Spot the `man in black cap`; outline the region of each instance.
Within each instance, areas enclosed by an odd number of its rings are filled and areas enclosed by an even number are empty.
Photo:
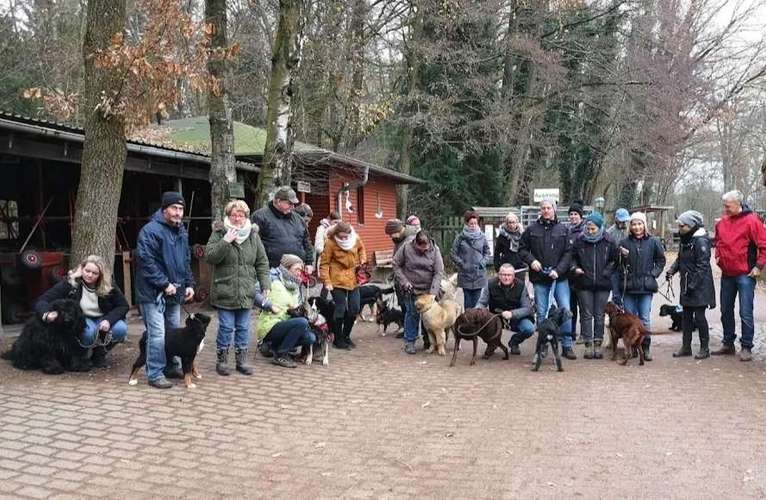
[[[305,262],[314,262],[314,251],[309,238],[308,229],[301,216],[294,211],[295,206],[300,204],[295,191],[288,186],[282,186],[276,192],[271,203],[266,207],[256,210],[251,220],[258,225],[260,236],[266,250],[270,267],[275,268],[279,266],[281,257],[285,254],[295,254]],[[306,265],[305,269],[310,275],[313,271],[313,266]]]
[[[147,331],[147,346],[146,371],[149,384],[158,388],[169,388],[173,386],[165,377],[164,371],[166,367],[165,348],[165,325],[180,326],[180,311],[182,303],[192,300],[194,293],[194,281],[190,266],[191,258],[187,231],[182,222],[185,205],[184,197],[179,192],[165,192],[162,196],[161,207],[142,228],[139,233],[136,252],[136,280],[135,284],[136,296]]]

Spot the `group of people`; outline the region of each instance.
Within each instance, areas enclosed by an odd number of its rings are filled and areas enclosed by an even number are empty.
[[[512,334],[509,343],[510,353],[519,355],[521,343],[535,333],[534,322],[544,320],[552,303],[578,312],[585,359],[601,359],[606,303],[610,299],[638,317],[650,329],[652,300],[666,264],[663,246],[648,230],[645,213],[617,209],[614,224],[607,229],[601,213],[584,214],[582,204],[572,203],[566,225],[557,218],[555,200],[541,202],[539,218],[525,229],[513,212],[507,215],[491,250],[474,211],[464,213],[464,228],[455,239],[449,256],[458,270],[458,284],[463,290],[465,308],[483,307],[501,315]],[[289,354],[296,348],[313,344],[312,315],[298,312],[308,299],[307,280],[317,266],[323,290],[334,302],[333,331],[335,348],[355,349],[351,334],[360,309],[359,268],[368,263],[365,245],[352,226],[333,211],[320,222],[312,245],[308,227],[313,214],[288,186],[277,189],[270,204],[252,213],[244,200],[229,201],[220,222],[215,222],[203,256],[212,268],[210,303],[217,310],[216,371],[222,376],[230,376],[229,357],[233,345],[236,372],[249,376],[254,372],[248,363],[253,305],[260,308],[256,331],[260,352],[278,366],[290,368],[297,366]],[[680,303],[683,308],[683,345],[673,356],[691,356],[692,331],[699,330],[700,348],[696,358],[735,354],[734,300],[738,295],[742,328],[740,359],[750,361],[754,335],[753,308],[755,281],[766,263],[766,230],[759,217],[744,204],[742,194],[733,190],[723,196],[724,215],[716,224],[715,240],[710,240],[701,213],[687,210],[677,218],[681,245],[677,259],[664,275],[667,281],[680,274]],[[181,376],[179,360],[165,360],[164,328],[180,326],[182,304],[193,299],[195,291],[188,234],[182,222],[186,202],[180,192],[164,192],[159,208],[140,232],[136,252],[135,296],[147,331],[147,378],[151,387],[172,388],[168,378]],[[87,319],[81,343],[93,367],[105,366],[107,353],[126,337],[128,303],[113,282],[104,258],[91,254],[37,301],[35,309],[45,322],[56,320],[50,306],[56,298],[76,299]],[[422,332],[415,300],[421,294],[440,296],[444,267],[441,251],[415,215],[405,221],[391,219],[384,226],[394,245],[393,265],[396,297],[405,317],[403,337],[405,353],[416,354],[415,343]],[[724,336],[721,349],[710,353],[706,310],[717,305],[710,260],[712,244],[722,273],[720,293]],[[563,356],[575,360],[574,344],[577,318],[561,326]],[[643,345],[647,360],[651,360],[650,335]],[[527,276],[533,287],[534,305],[527,291]],[[497,275],[488,280],[488,268],[493,262]]]

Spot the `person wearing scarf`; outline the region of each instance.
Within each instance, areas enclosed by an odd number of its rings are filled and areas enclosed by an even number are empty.
[[[699,331],[700,348],[694,359],[704,359],[710,357],[709,344],[709,327],[705,316],[706,308],[716,308],[715,290],[710,262],[711,254],[711,244],[704,226],[702,214],[693,210],[682,213],[677,220],[680,237],[680,245],[678,257],[666,274],[666,279],[669,283],[675,273],[680,273],[680,303],[683,308],[682,325],[682,345],[679,351],[673,353],[673,357],[683,357],[692,356],[691,342],[694,329]]]
[[[335,306],[334,317],[331,325],[335,336],[334,344],[336,348],[349,350],[356,347],[350,336],[357,316],[360,311],[360,301],[359,284],[357,280],[357,267],[368,262],[365,247],[363,243],[349,223],[341,221],[328,230],[324,249],[321,256],[319,275],[325,289],[331,293]]]
[[[584,221],[584,230],[574,241],[572,247],[573,266],[574,266],[572,286],[577,296],[580,309],[580,327],[585,346],[584,359],[602,359],[601,345],[603,341],[605,322],[605,307],[610,295],[612,286],[611,277],[616,267],[617,251],[616,246],[606,234],[603,227],[604,223],[603,216],[597,212],[593,212]]]
[[[229,376],[228,357],[233,335],[235,350],[236,370],[245,375],[252,375],[253,371],[246,360],[251,337],[250,328],[251,313],[257,282],[263,291],[269,291],[270,285],[268,259],[265,249],[258,234],[258,226],[250,222],[249,217],[250,209],[244,201],[235,200],[228,203],[225,208],[223,221],[215,223],[209,240],[205,249],[205,259],[211,266],[211,285],[210,304],[217,309],[219,327],[216,341],[217,353],[216,371],[220,375]]]
[[[487,283],[485,271],[491,257],[489,245],[485,236],[480,227],[478,214],[474,211],[468,209],[463,216],[465,225],[462,231],[454,240],[451,253],[451,258],[458,270],[458,286],[463,289],[464,301],[464,309],[475,308],[482,290]]]
[[[519,253],[520,242],[523,229],[516,214],[512,212],[506,215],[504,224],[500,227],[498,235],[495,240],[494,254],[494,267],[497,272],[503,264],[510,264],[516,269],[521,269],[526,267]],[[523,282],[526,280],[526,271],[522,270],[515,273],[515,278]]]
[[[584,205],[582,201],[578,200],[571,202],[568,211],[568,233],[571,246],[574,242],[583,232],[585,227],[584,210]],[[571,336],[574,342],[577,338],[577,327],[579,306],[578,301],[578,295],[573,285],[573,280],[576,276],[573,275],[574,265],[572,271],[568,274],[570,285],[570,310],[572,314],[571,325]]]

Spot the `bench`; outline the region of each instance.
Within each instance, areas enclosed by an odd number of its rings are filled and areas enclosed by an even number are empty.
[[[375,266],[378,267],[393,268],[393,258],[394,254],[393,250],[383,250],[381,251],[375,251],[374,256]]]

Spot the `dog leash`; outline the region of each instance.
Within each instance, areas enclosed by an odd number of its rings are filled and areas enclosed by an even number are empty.
[[[468,333],[463,331],[461,327],[457,327],[457,330],[460,335],[465,338],[470,338],[478,335],[493,321],[497,318],[501,316],[501,314],[493,314],[490,319],[486,321],[484,325],[477,330],[473,332]]]
[[[674,292],[672,286],[672,280],[670,281],[666,280],[666,293],[664,293],[660,290],[658,288],[658,293],[663,297],[670,303],[674,303],[675,297]]]

